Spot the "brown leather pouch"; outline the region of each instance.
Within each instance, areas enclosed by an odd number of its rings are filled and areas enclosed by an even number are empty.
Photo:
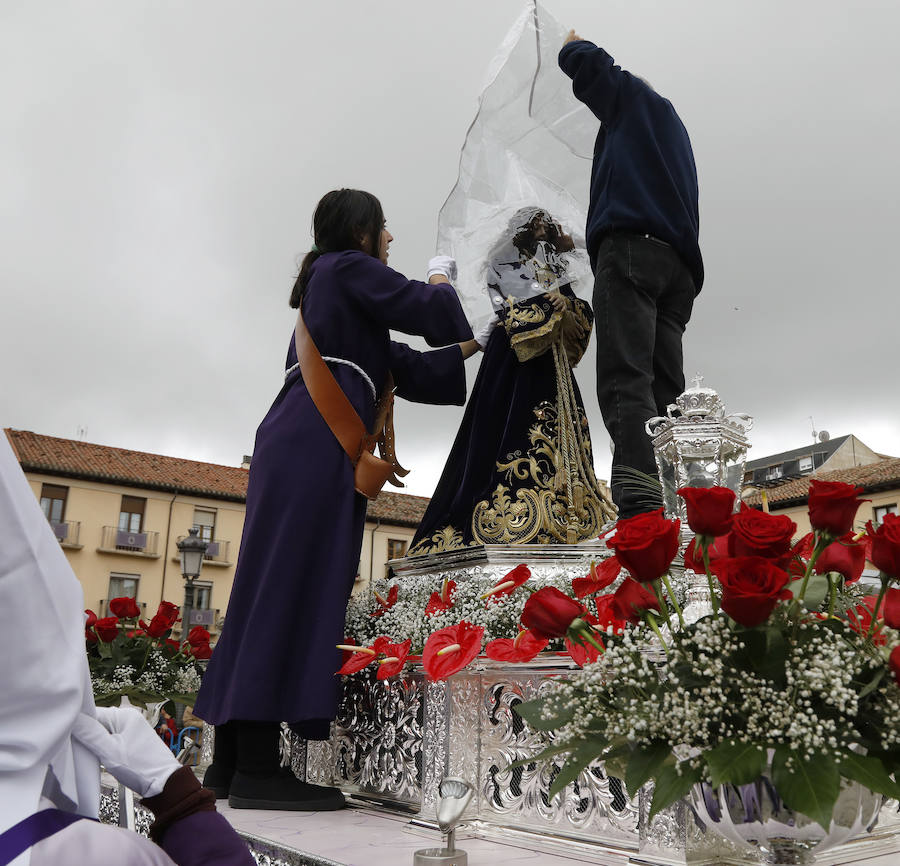
[[[385,484],[395,474],[395,467],[389,462],[378,457],[371,451],[364,448],[361,453],[354,469],[354,480],[355,490],[369,499],[375,499]]]

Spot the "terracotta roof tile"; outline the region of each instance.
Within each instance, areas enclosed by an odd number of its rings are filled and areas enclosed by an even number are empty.
[[[242,502],[246,499],[248,473],[246,469],[202,462],[60,438],[6,428],[5,433],[24,470],[122,485],[178,492]],[[383,491],[376,500],[368,503],[367,518],[395,525],[417,527],[430,500],[426,497]]]
[[[810,478],[825,481],[835,481],[862,486],[865,492],[869,492],[896,487],[900,488],[900,459],[896,457],[861,466],[814,473],[810,476],[794,479],[773,487],[768,487],[766,491],[770,507],[781,508],[805,502],[808,497]],[[760,491],[744,496],[744,501],[751,506],[761,506],[762,498]]]

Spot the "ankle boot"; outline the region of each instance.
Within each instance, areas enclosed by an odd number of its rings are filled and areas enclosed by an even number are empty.
[[[241,722],[237,722],[237,760],[236,771],[232,779],[229,794],[229,805],[233,808],[310,811],[328,811],[343,808],[345,804],[343,796],[338,789],[309,784],[299,781],[288,768],[281,768],[279,754],[280,724],[276,722]]]
[[[235,722],[230,722],[215,726],[213,760],[205,772],[203,780],[203,787],[213,790],[217,799],[228,797],[231,781],[236,768],[236,759],[237,751]]]

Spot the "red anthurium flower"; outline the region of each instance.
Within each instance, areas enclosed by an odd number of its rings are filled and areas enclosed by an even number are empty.
[[[702,549],[698,546],[696,537],[690,541],[685,552],[685,568],[701,575],[705,573],[705,568],[702,555]],[[711,563],[720,558],[728,556],[730,533],[715,538],[709,546],[707,552],[709,559]]]
[[[678,551],[680,520],[667,520],[661,508],[652,512],[640,514],[617,522],[615,535],[607,540],[607,546],[615,551],[617,559],[630,573],[632,577],[640,582],[652,582],[665,574]]]
[[[882,615],[886,624],[893,629],[900,629],[900,589],[891,588],[887,590],[882,607]]]
[[[355,673],[361,670],[376,659],[378,652],[372,647],[366,647],[344,644],[338,644],[337,648],[351,653],[350,657],[346,660],[336,673],[339,675],[347,675]]]
[[[106,642],[112,642],[119,633],[118,626],[119,619],[116,616],[98,618],[94,624],[94,630],[101,641]]]
[[[621,571],[621,565],[614,554],[602,562],[598,567],[594,561],[591,562],[589,574],[583,578],[573,578],[572,583],[572,589],[575,597],[580,599],[606,588],[612,584],[618,577]]]
[[[655,594],[647,590],[638,582],[629,578],[624,581],[613,595],[613,599],[610,605],[613,615],[617,618],[636,625],[642,621],[642,615],[649,611],[660,612],[660,606]]]
[[[725,535],[730,529],[736,497],[735,493],[727,487],[716,486],[707,488],[693,487],[681,487],[677,492],[685,501],[689,527],[695,534],[710,538]]]
[[[863,491],[862,487],[840,482],[834,482],[811,480],[808,499],[808,508],[810,523],[813,529],[835,537],[843,536],[851,530],[857,510],[864,500],[858,498]]]
[[[485,653],[491,660],[510,662],[526,662],[532,659],[548,645],[548,639],[538,637],[528,629],[519,632],[515,639],[496,639],[488,643],[485,648]]]
[[[891,651],[889,658],[889,664],[891,669],[898,684],[900,684],[900,644]]]
[[[430,616],[436,613],[450,609],[453,604],[453,597],[457,584],[454,580],[444,579],[441,592],[433,592],[430,597],[425,609],[425,616]]]
[[[870,520],[867,524],[867,531],[871,546],[869,557],[870,561],[881,571],[895,578],[900,578],[900,515],[889,513],[884,516],[879,527],[875,528]]]
[[[751,557],[739,557],[717,560],[713,570],[722,585],[722,609],[736,622],[747,627],[753,627],[767,620],[778,601],[792,598],[791,592],[786,588],[791,576],[765,557]]]
[[[390,588],[388,593],[387,598],[383,598],[378,592],[374,593],[378,607],[370,615],[374,617],[380,617],[397,602],[399,595],[399,588],[397,584],[393,584]]]
[[[434,681],[446,679],[469,664],[480,653],[485,627],[472,625],[465,620],[458,624],[433,632],[426,641],[422,656],[423,667],[429,680]]]
[[[498,581],[491,590],[484,594],[481,598],[498,598],[506,596],[510,594],[529,579],[531,575],[530,569],[524,564],[520,564]]]
[[[758,556],[777,561],[787,567],[792,538],[797,528],[796,523],[785,515],[773,515],[754,509],[742,504],[741,510],[732,517],[732,528],[729,536],[729,555],[737,557]]]
[[[564,637],[575,621],[583,618],[585,610],[582,604],[554,587],[546,586],[532,594],[526,602],[521,617],[522,624],[537,636],[543,638]]]
[[[379,666],[377,674],[377,679],[382,680],[400,673],[403,668],[411,649],[411,639],[408,639],[400,644],[394,643],[386,643],[381,645],[380,652],[384,653],[386,657],[378,661]]]
[[[830,572],[839,572],[843,577],[846,584],[850,584],[859,580],[865,567],[866,551],[865,545],[854,540],[853,532],[849,532],[827,546],[818,557],[814,565],[814,571],[819,574],[824,574]]]
[[[614,601],[615,597],[614,594],[607,594],[594,598],[598,613],[595,621],[601,632],[611,632],[615,634],[623,633],[628,624],[627,619],[618,616]]]
[[[855,631],[863,636],[867,635],[871,626],[877,600],[877,596],[867,596],[863,598],[863,603],[847,611],[847,617],[848,625]],[[879,613],[873,630],[872,639],[876,645],[884,645],[886,641],[880,615]]]
[[[109,605],[110,612],[121,619],[128,619],[140,616],[140,610],[134,597],[118,597],[110,600]]]

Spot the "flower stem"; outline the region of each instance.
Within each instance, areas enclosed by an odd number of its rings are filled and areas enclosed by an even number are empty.
[[[590,628],[586,628],[578,633],[582,637],[595,648],[603,654],[605,651],[605,646],[594,638]]]
[[[796,615],[792,631],[792,642],[796,641],[802,605],[809,580],[812,573],[815,562],[821,553],[830,542],[830,538],[825,536],[816,529],[814,532],[814,546],[804,574],[799,594],[795,598],[792,607]]]
[[[668,606],[663,597],[660,584],[660,579],[656,579],[649,584],[652,586],[658,602],[660,606],[660,612],[664,615],[666,622],[671,630],[671,618],[669,613]]]
[[[711,565],[709,557],[709,541],[708,537],[702,536],[701,545],[702,557],[711,595],[711,605],[713,610],[714,618],[718,618],[719,604],[719,599],[715,591],[715,586],[713,576],[711,572]]]
[[[670,582],[668,572],[662,575],[662,579],[668,591],[670,598],[678,616],[680,626],[683,630],[685,627],[682,610],[675,596],[675,594]]]
[[[657,636],[664,651],[668,654],[668,648],[659,629],[655,618],[651,612],[647,610],[647,619],[652,629]]]
[[[837,591],[837,579],[831,577],[829,572],[829,595],[828,616],[830,620],[833,617]]]

